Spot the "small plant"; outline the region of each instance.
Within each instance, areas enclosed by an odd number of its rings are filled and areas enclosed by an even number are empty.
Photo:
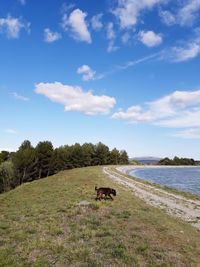
[[[149,248],[148,244],[144,243],[146,244],[143,244],[137,247],[137,252],[143,255],[147,255],[149,250]]]
[[[118,244],[120,245],[115,246],[113,249],[112,255],[117,258],[122,258],[126,257],[126,251],[127,253],[126,248],[123,244]]]
[[[130,218],[131,214],[131,212],[126,210],[124,211],[120,214],[120,218],[126,219]]]
[[[99,210],[100,206],[99,207],[100,204],[96,202],[94,203],[95,202],[91,203],[90,204],[90,208],[93,210]]]

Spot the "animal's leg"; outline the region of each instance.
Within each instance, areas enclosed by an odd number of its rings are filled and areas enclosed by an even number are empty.
[[[100,198],[100,202],[102,198],[103,200],[103,193],[101,191],[99,198]]]
[[[112,197],[109,193],[109,197],[111,198],[112,201],[114,199]]]
[[[96,199],[97,200],[95,201],[100,200],[100,196],[99,195],[101,194],[97,193]]]

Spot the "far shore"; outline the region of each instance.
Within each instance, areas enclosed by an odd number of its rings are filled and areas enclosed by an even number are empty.
[[[140,169],[153,168],[189,168],[194,167],[192,168],[197,168],[199,167],[200,169],[200,166],[196,165],[128,165],[124,166],[120,166],[116,168],[119,171],[123,173],[128,175],[130,172],[136,169]]]

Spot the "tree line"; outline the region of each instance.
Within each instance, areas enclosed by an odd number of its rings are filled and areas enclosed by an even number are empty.
[[[129,164],[128,153],[124,150],[120,151],[115,148],[110,151],[109,147],[100,142],[98,144],[86,143],[82,145],[78,143],[70,146],[66,145],[55,149],[50,141],[45,141],[39,142],[34,148],[29,140],[25,140],[16,152],[1,151],[0,156],[0,193],[10,190],[21,184],[52,175],[60,171],[75,168],[100,165],[108,165]]]
[[[165,158],[160,160],[158,163],[160,165],[177,165],[175,166],[182,165],[199,165],[199,161],[195,161],[194,159],[186,158],[180,158],[176,156],[172,159],[170,159],[167,157]]]

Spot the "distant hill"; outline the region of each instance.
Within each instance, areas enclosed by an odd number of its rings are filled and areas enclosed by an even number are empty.
[[[154,157],[135,157],[130,159],[131,160],[135,160],[143,164],[157,164],[161,159],[162,158]]]

